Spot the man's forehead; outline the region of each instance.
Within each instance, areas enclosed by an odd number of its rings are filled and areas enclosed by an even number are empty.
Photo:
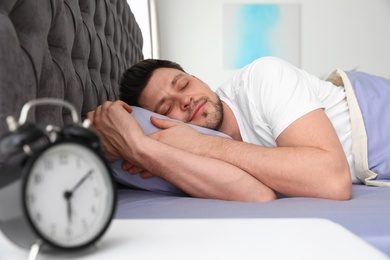
[[[159,68],[155,70],[152,75],[152,79],[154,77],[167,77],[165,78],[173,77],[179,74],[186,74],[182,71],[174,68]]]
[[[155,105],[154,103],[158,102],[160,98],[161,93],[164,92],[163,89],[172,87],[176,82],[180,78],[187,74],[180,70],[172,68],[157,68],[153,73],[150,79],[144,89],[141,93],[139,100],[140,105],[145,108],[152,110]]]
[[[188,74],[180,70],[172,68],[159,68],[154,71],[152,75],[145,88],[146,89],[153,88],[157,88],[159,89],[167,87],[171,87],[182,77]]]

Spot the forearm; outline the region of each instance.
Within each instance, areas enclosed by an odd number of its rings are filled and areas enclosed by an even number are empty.
[[[286,147],[268,148],[242,142],[211,136],[204,136],[197,143],[192,152],[196,153],[200,155],[210,157],[230,163],[249,173],[254,177],[272,189],[289,196],[297,196],[318,197],[336,199],[334,189],[338,189],[338,185],[349,181],[349,170],[347,165],[341,160],[337,161],[334,155],[328,151],[314,147]]]
[[[198,155],[183,151],[157,141],[147,137],[141,144],[136,146],[136,158],[124,158],[131,160],[136,160],[138,164],[153,174],[162,178],[180,188],[188,194],[195,197],[242,201],[269,201],[275,199],[276,195],[273,191],[258,180],[241,169],[228,163],[219,160]]]

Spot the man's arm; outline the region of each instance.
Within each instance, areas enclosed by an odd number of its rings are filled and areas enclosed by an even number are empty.
[[[138,153],[137,164],[142,165],[144,169],[162,178],[183,190],[188,194],[194,197],[241,201],[264,202],[273,200],[277,197],[274,192],[256,179],[241,169],[225,162],[215,159],[197,155],[177,149],[147,137],[140,143],[137,149]],[[126,157],[123,159],[128,160],[133,158]]]
[[[278,147],[274,148],[268,148],[242,142],[211,136],[203,135],[185,136],[186,132],[179,129],[174,130],[173,123],[153,118],[153,123],[160,128],[169,128],[170,132],[157,132],[155,138],[161,141],[196,154],[225,161],[238,167],[251,175],[272,189],[288,196],[300,196],[325,198],[339,200],[348,200],[351,195],[351,180],[349,168],[344,152],[332,124],[322,109],[317,109],[301,117],[284,130],[276,140]],[[192,139],[196,140],[196,145],[189,146],[185,143]],[[177,131],[174,135],[171,131]],[[174,136],[174,140],[170,137]]]
[[[100,106],[93,112],[88,114],[88,118],[93,122],[93,125],[104,141],[104,145],[105,149],[108,153],[110,159],[115,159],[122,158],[130,163],[141,167],[151,173],[164,179],[180,188],[190,195],[195,197],[210,198],[228,200],[251,201],[269,201],[276,198],[275,193],[269,188],[243,170],[226,162],[213,158],[209,158],[181,150],[155,140],[145,135],[136,120],[130,114],[132,108],[122,102],[118,101],[113,103],[107,102]]]

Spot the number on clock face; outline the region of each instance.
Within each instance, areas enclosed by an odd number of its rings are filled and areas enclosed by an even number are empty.
[[[96,154],[83,146],[72,143],[64,143],[51,147],[43,152],[33,164],[26,183],[25,195],[26,209],[31,221],[41,235],[54,244],[61,247],[76,247],[89,242],[100,233],[110,217],[113,206],[113,190],[108,170]]]

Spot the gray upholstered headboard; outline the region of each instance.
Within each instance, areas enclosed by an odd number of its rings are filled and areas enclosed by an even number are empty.
[[[8,115],[12,115],[17,119],[24,104],[30,100],[42,97],[53,97],[67,100],[73,103],[82,117],[88,112],[105,100],[115,100],[118,96],[118,82],[125,69],[143,58],[142,51],[142,37],[141,32],[129,7],[126,0],[0,0],[0,137],[8,131],[5,119]],[[60,107],[48,107],[40,106],[30,112],[29,121],[60,126],[70,121],[69,111]]]

